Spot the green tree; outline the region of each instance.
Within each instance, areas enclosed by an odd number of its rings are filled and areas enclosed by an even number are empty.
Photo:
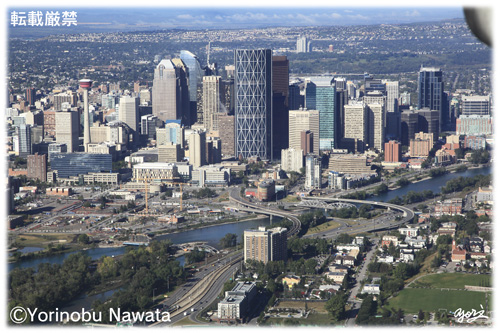
[[[227,248],[236,246],[237,242],[237,235],[232,233],[228,233],[220,240],[219,244],[220,244],[222,248]]]
[[[90,243],[90,239],[88,235],[86,234],[80,234],[78,237],[78,242],[82,244],[88,244]]]
[[[339,292],[341,293],[338,293],[327,301],[325,308],[329,313],[335,321],[339,321],[345,318],[346,313],[345,309],[345,305],[347,301],[348,296],[343,292]]]

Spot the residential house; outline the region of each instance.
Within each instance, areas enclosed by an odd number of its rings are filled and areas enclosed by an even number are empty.
[[[287,285],[290,290],[296,283],[298,285],[300,282],[300,277],[293,275],[286,275],[286,276],[282,278],[282,283]]]
[[[361,293],[373,294],[378,295],[380,294],[380,285],[378,284],[365,284],[363,288]]]
[[[347,275],[346,273],[336,272],[326,272],[322,275],[324,275],[324,277],[329,279],[336,283],[341,284],[342,284],[343,281],[345,276]]]
[[[467,257],[467,251],[460,246],[457,246],[455,240],[453,240],[452,244],[451,261],[454,262],[458,262],[465,261]]]

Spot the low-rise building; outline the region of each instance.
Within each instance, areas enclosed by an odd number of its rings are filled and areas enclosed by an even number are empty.
[[[347,274],[346,273],[338,272],[326,272],[323,274],[325,278],[329,279],[336,283],[341,284],[343,284],[342,283],[344,279]]]
[[[385,244],[385,246],[389,247],[391,243],[395,246],[397,246],[399,245],[399,241],[397,236],[385,235],[384,235],[382,239],[381,246],[382,248]]]
[[[460,198],[453,198],[451,199],[447,199],[443,201],[438,201],[438,202],[435,206],[435,214],[439,216],[442,215],[456,215],[462,213],[462,199]]]
[[[250,307],[253,299],[257,293],[257,289],[255,283],[251,282],[238,282],[234,288],[230,291],[226,291],[224,299],[218,303],[218,321],[235,322],[242,322],[247,314],[249,313]]]
[[[298,285],[300,282],[300,277],[293,275],[286,275],[286,276],[282,278],[282,283],[287,285],[289,289],[293,288],[294,285]]]
[[[361,293],[364,293],[378,295],[380,294],[380,285],[378,284],[365,284],[363,288]]]
[[[406,226],[407,227],[402,227],[398,229],[399,233],[408,237],[416,237],[418,234],[419,229],[418,227],[414,227]]]

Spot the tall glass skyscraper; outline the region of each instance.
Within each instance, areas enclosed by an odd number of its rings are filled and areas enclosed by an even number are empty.
[[[236,157],[242,156],[244,158],[255,156],[265,159],[273,159],[272,148],[272,51],[269,49],[258,49],[254,50],[235,50],[235,139]]]
[[[440,131],[448,121],[448,115],[443,113],[443,89],[442,72],[439,68],[429,67],[422,67],[420,70],[418,80],[418,109],[428,108],[431,110],[435,110],[439,111],[439,127]]]
[[[199,62],[198,57],[191,52],[186,50],[181,50],[180,54],[180,58],[185,64],[188,69],[189,87],[190,114],[193,123],[197,121],[196,117],[197,111],[197,93],[198,89],[201,89],[202,84],[202,80],[204,73],[201,67]]]
[[[336,142],[339,138],[335,130],[339,118],[335,110],[336,89],[334,85],[330,84],[316,83],[316,108],[319,112],[320,133],[320,150],[330,150],[336,147]]]

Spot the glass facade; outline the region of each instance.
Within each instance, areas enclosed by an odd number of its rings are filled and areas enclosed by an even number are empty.
[[[72,176],[76,176],[93,172],[112,172],[112,158],[111,154],[98,154],[76,153],[51,153],[51,169],[56,172],[57,170],[58,178],[68,178]]]
[[[324,86],[317,85],[316,88],[316,108],[319,112],[320,136],[320,150],[330,150],[336,147],[336,134],[335,128],[339,117],[336,115],[335,108],[336,89],[334,85]]]

